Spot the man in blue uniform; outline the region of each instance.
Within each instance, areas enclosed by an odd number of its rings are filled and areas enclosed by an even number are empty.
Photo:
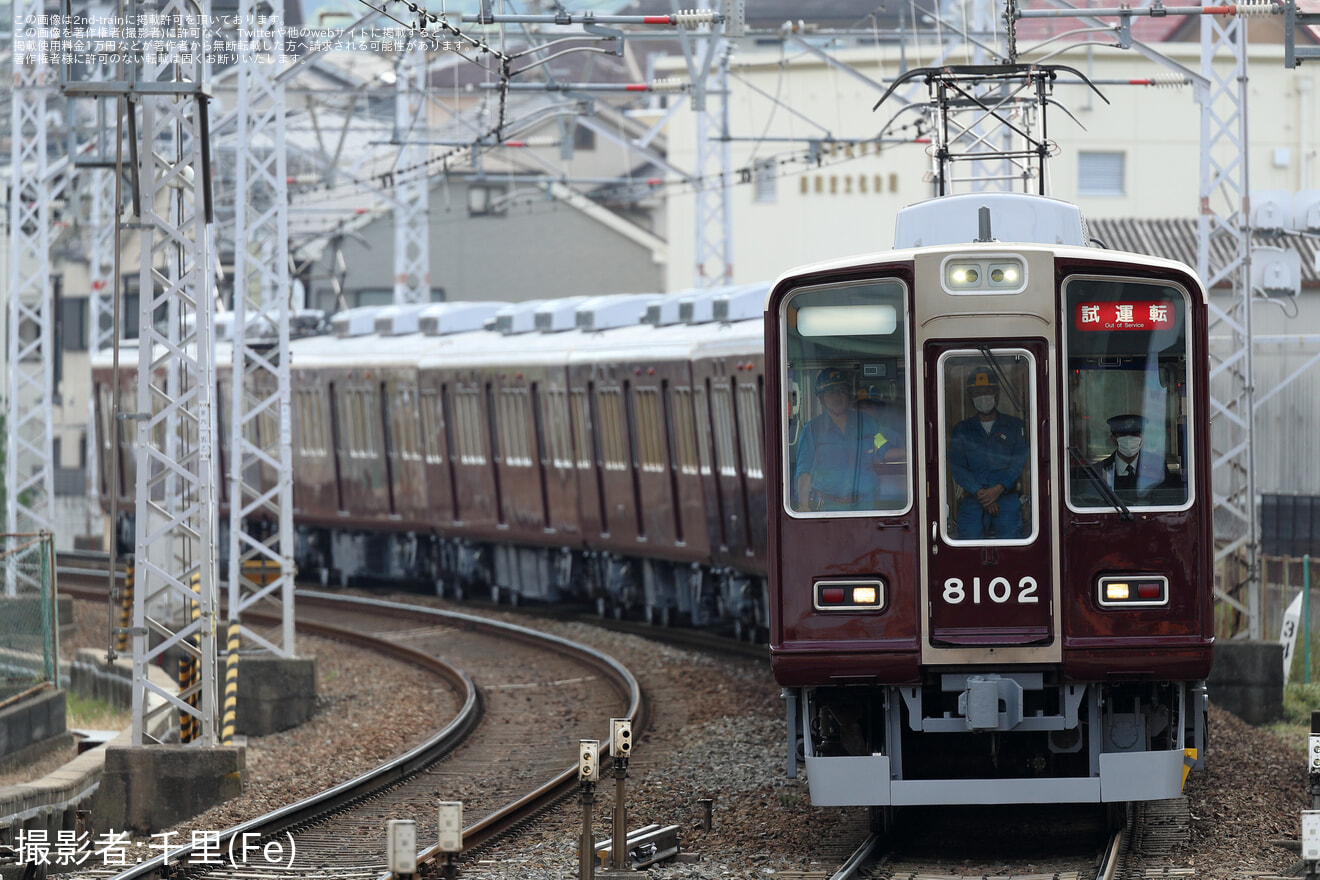
[[[1015,490],[1027,461],[1028,449],[1024,423],[1018,419],[998,412],[999,384],[994,372],[987,368],[975,368],[966,380],[966,389],[977,414],[955,424],[950,436],[948,454],[953,478],[965,493],[956,510],[957,538],[964,539],[993,537],[1002,540],[1022,538],[1021,501]]]
[[[870,509],[873,504],[876,480],[868,452],[874,453],[874,438],[879,429],[874,419],[857,411],[850,377],[840,369],[826,368],[816,376],[815,389],[824,411],[806,425],[798,449],[796,464],[796,509],[817,510]]]
[[[1139,414],[1124,414],[1107,419],[1115,452],[1095,464],[1105,482],[1124,503],[1131,504],[1178,504],[1185,499],[1180,478],[1169,470],[1162,456],[1142,451],[1144,428],[1147,420]]]

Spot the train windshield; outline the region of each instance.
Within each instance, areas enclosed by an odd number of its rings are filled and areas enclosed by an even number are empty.
[[[1187,330],[1187,293],[1173,286],[1118,279],[1071,279],[1064,289],[1065,353],[1067,368],[1067,454],[1069,462],[1068,501],[1077,510],[1123,510],[1129,508],[1177,508],[1190,502],[1187,366],[1190,354]]]
[[[905,511],[910,506],[909,449],[909,403],[906,391],[907,353],[906,287],[898,281],[886,280],[806,288],[785,299],[783,315],[786,411],[785,506],[790,513],[805,516],[838,513],[890,514]]]
[[[1024,349],[980,347],[976,349],[947,352],[940,360],[940,425],[941,458],[946,464],[940,492],[948,543],[983,543],[1024,544],[1034,539],[1036,533],[1033,502],[1034,440],[1035,371],[1032,355]]]

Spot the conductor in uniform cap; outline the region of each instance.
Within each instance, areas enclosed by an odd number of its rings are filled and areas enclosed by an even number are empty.
[[[1115,449],[1114,453],[1096,463],[1106,483],[1124,503],[1162,503],[1158,496],[1165,490],[1178,488],[1181,484],[1178,477],[1169,471],[1161,455],[1142,451],[1144,428],[1147,420],[1139,414],[1124,414],[1107,419]]]
[[[967,376],[966,389],[977,414],[958,422],[951,432],[949,444],[949,462],[953,477],[964,493],[956,512],[957,537],[963,539],[991,537],[1002,540],[1022,537],[1021,504],[1016,488],[1027,461],[1028,451],[1024,422],[998,411],[999,382],[990,368],[977,368]]]

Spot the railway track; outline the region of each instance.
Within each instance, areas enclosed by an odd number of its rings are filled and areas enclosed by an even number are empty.
[[[455,613],[355,597],[300,592],[298,630],[355,642],[431,669],[464,688],[464,708],[433,737],[394,761],[323,793],[225,830],[201,847],[185,846],[129,869],[84,871],[68,876],[135,878],[185,875],[252,877],[251,864],[234,865],[229,848],[262,847],[268,842],[294,854],[282,876],[367,876],[384,872],[384,834],[388,818],[415,818],[419,841],[436,840],[437,800],[463,800],[465,815],[482,817],[463,829],[463,853],[469,853],[499,837],[575,789],[577,738],[606,731],[609,717],[630,717],[639,733],[646,722],[639,686],[629,671],[600,652],[518,626]],[[103,555],[99,572],[96,557],[85,554],[60,560],[64,592],[85,598],[106,599],[109,581]],[[550,724],[501,723],[520,719],[500,713],[523,709],[533,698],[545,718],[560,718],[572,737]],[[421,872],[434,873],[438,854],[433,845],[418,854]]]
[[[885,838],[869,839],[864,814],[838,841],[814,854],[812,870],[779,870],[778,876],[794,880],[919,877],[939,880],[992,874],[1002,880],[1054,877],[1082,880],[1133,880],[1153,876],[1183,876],[1178,868],[1159,868],[1158,850],[1186,839],[1187,817],[1185,803],[1152,806],[1158,815],[1144,817],[1145,821],[1134,821],[1125,839],[1109,838],[1082,854],[1067,859],[1046,858],[1033,863],[967,851],[954,871],[947,858],[930,858],[910,852],[911,847],[890,846]],[[448,623],[419,623],[416,607],[400,605],[396,609],[400,616],[372,625],[373,635],[388,634],[389,641],[438,653],[443,645],[461,637],[461,628]],[[748,653],[749,646],[696,631],[651,627],[637,622],[605,620],[552,608],[517,608],[515,613],[563,619],[577,619],[673,643],[675,634],[688,637],[681,643],[707,650],[727,645],[735,646],[731,653]],[[345,612],[343,597],[331,594],[299,593],[299,617],[330,625]],[[496,848],[474,849],[476,838],[464,836],[467,860],[462,873],[477,876],[508,876],[491,870],[491,853],[496,860],[522,846],[506,839]],[[364,867],[382,867],[384,813],[375,812],[375,861],[364,860]],[[943,833],[953,837],[966,831],[982,833],[973,823],[945,822]],[[318,843],[307,837],[309,849],[337,846],[337,837],[331,832]],[[863,841],[868,841],[872,850],[864,857],[849,858]],[[506,696],[526,689],[497,688],[492,693]],[[419,839],[426,839],[434,825],[419,825]],[[104,584],[107,580],[102,572],[97,582]],[[339,873],[325,868],[330,877]]]
[[[999,835],[1009,833],[1015,838],[1045,840],[1060,835],[1060,824],[1047,818],[1003,821],[1000,815],[977,824],[972,810],[954,820],[925,822],[932,814],[909,815],[892,833],[857,834],[859,842],[851,852],[821,851],[821,862],[831,858],[838,868],[813,872],[780,872],[783,880],[965,880],[969,877],[993,876],[997,880],[1143,880],[1155,877],[1191,877],[1194,869],[1162,866],[1159,859],[1186,839],[1189,816],[1185,800],[1177,799],[1130,806],[1123,826],[1107,834],[1091,834],[1097,843],[1087,844],[1086,822],[1073,815],[1062,819],[1064,842],[1053,844],[1059,855],[1037,845],[1036,859],[1026,854],[1005,855],[1014,846],[991,842]]]

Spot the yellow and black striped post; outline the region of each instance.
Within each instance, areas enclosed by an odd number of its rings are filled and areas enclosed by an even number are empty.
[[[236,724],[236,712],[238,688],[238,665],[240,638],[238,621],[232,620],[228,622],[227,647],[225,669],[225,681],[222,711],[221,745],[232,745]]]
[[[183,698],[185,703],[195,709],[201,706],[201,695],[199,687],[201,676],[201,665],[195,654],[187,653],[179,660],[179,683],[181,691],[193,691]],[[186,743],[194,741],[201,733],[201,726],[196,715],[180,709],[180,741]],[[188,600],[189,622],[195,622],[201,617],[201,605],[199,600]],[[201,599],[200,572],[195,572],[190,579],[190,589]],[[200,650],[200,636],[194,635],[188,639],[189,644]]]
[[[126,653],[129,649],[129,634],[132,624],[134,586],[135,576],[135,566],[132,557],[127,560],[124,585],[121,590],[120,599],[119,629],[116,638],[116,648],[119,653]]]

